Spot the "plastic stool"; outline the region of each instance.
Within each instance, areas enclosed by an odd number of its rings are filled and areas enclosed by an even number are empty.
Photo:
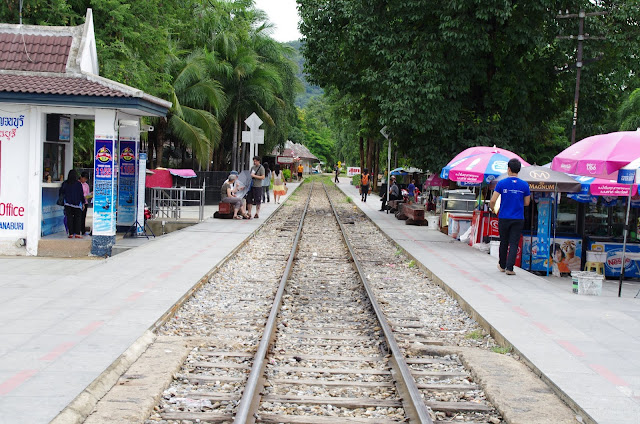
[[[605,270],[604,267],[604,263],[600,262],[586,262],[585,267],[585,271],[592,271],[592,270],[601,275],[604,275]]]

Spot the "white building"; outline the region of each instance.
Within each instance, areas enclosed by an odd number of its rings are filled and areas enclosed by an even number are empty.
[[[96,206],[103,206],[94,211],[94,236],[92,240],[92,252],[99,255],[108,254],[115,240],[116,206],[120,207],[123,222],[118,218],[118,224],[135,223],[136,212],[118,204],[118,181],[115,177],[119,157],[124,157],[133,164],[137,163],[140,131],[139,116],[165,116],[171,104],[134,88],[100,77],[99,73],[92,13],[89,8],[84,24],[76,27],[58,27],[0,24],[0,254],[37,255],[39,242],[43,236],[63,230],[63,208],[55,204],[61,182],[73,165],[74,120],[81,119],[95,120],[96,157],[104,160],[93,167],[97,174],[94,188]],[[128,143],[130,154],[122,155],[123,141]]]

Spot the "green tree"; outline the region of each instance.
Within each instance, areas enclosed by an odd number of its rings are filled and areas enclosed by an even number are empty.
[[[303,48],[310,81],[325,88],[333,87],[342,95],[350,95],[361,111],[361,132],[370,137],[386,124],[403,154],[418,160],[423,167],[437,169],[462,149],[474,145],[497,145],[521,153],[526,159],[537,161],[541,146],[556,146],[558,122],[567,130],[571,122],[561,121],[572,104],[575,73],[557,72],[557,68],[574,61],[575,41],[556,41],[557,36],[577,33],[577,22],[556,19],[557,10],[613,10],[605,19],[596,19],[587,32],[594,33],[597,28],[607,37],[604,59],[592,64],[583,73],[585,92],[581,90],[580,117],[583,134],[601,130],[611,123],[611,113],[622,90],[636,77],[638,64],[634,58],[638,48],[638,9],[635,1],[612,2],[541,0],[428,2],[424,0],[375,0],[371,2],[347,0],[298,0],[302,18],[301,31],[306,38]],[[590,42],[590,57],[597,57],[599,48],[596,40]]]
[[[219,144],[221,137],[221,128],[217,118],[226,107],[226,97],[219,82],[207,77],[207,69],[215,60],[212,54],[196,51],[183,59],[175,55],[167,56],[167,73],[172,79],[168,89],[169,93],[168,97],[173,104],[169,112],[168,123],[169,135],[179,140],[190,148],[200,164],[208,164],[204,168],[209,169],[210,158],[213,150]],[[162,158],[163,140],[156,145],[157,158]]]
[[[631,94],[621,105],[618,109],[617,112],[618,129],[621,131],[635,131],[640,128],[640,89],[636,89]]]

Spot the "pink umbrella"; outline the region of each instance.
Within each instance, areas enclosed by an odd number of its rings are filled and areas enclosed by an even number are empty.
[[[555,157],[552,162],[551,169],[568,173],[599,178],[606,178],[640,156],[640,131],[624,131],[592,136],[584,139],[566,149]]]
[[[437,174],[432,174],[431,176],[427,178],[424,184],[424,187],[439,187],[446,186],[445,180],[441,179]]]
[[[507,165],[509,160],[514,158],[520,160],[523,166],[529,166],[529,164],[516,154],[507,150],[494,147],[479,146],[467,149],[459,154],[441,170],[440,177],[461,183],[476,184],[489,183],[499,176],[507,171]]]
[[[487,146],[477,146],[466,149],[454,157],[450,162],[451,163],[463,158],[482,154],[489,153],[497,153],[501,154],[510,158],[516,158],[522,161],[520,157],[509,150],[498,148],[494,145],[493,147]]]

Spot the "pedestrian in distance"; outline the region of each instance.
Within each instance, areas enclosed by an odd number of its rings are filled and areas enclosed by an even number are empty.
[[[256,213],[254,218],[259,218],[259,214],[262,197],[262,182],[265,177],[265,169],[261,164],[260,157],[254,155],[253,160],[254,165],[250,169],[250,174],[252,178],[252,186],[249,192],[247,200],[247,205],[248,215],[251,216],[252,210],[252,205],[256,205]]]
[[[279,197],[286,195],[286,182],[284,181],[284,177],[279,164],[276,164],[274,170],[271,175],[271,178],[273,182],[273,188],[274,202],[279,205]]]
[[[303,176],[303,172],[304,170],[302,163],[300,162],[297,168],[298,177],[298,181],[301,181]]]
[[[360,185],[361,195],[361,201],[366,202],[368,193],[369,192],[370,176],[367,168],[364,168],[362,173],[361,174],[361,181]]]
[[[415,191],[416,187],[415,183],[415,179],[412,179],[410,183],[407,187],[408,195],[408,203],[413,203],[415,195]]]
[[[271,175],[271,171],[268,162],[263,162],[263,166],[265,170],[265,177],[262,181],[262,191],[263,189],[262,198],[262,203],[269,202],[270,202],[270,193]]]
[[[77,170],[71,169],[68,174],[67,180],[64,181],[59,192],[63,196],[65,213],[68,223],[68,238],[82,238],[81,228],[83,207],[85,199],[81,182],[78,179]]]
[[[340,171],[340,167],[336,164],[334,167],[335,178],[334,179],[334,183],[339,183],[339,178],[338,178]]]
[[[390,182],[390,186],[388,190],[389,194],[389,201],[396,200],[400,200],[401,198],[400,190],[396,182],[396,176],[391,176]],[[382,205],[380,211],[385,211],[388,207],[387,203],[386,205],[387,197],[383,195],[381,199]]]
[[[86,219],[88,208],[89,202],[92,197],[92,194],[88,182],[89,178],[89,174],[87,171],[83,171],[80,176],[80,180],[83,190],[84,199],[82,216],[81,225],[81,233],[85,235],[90,235],[86,230]]]
[[[530,191],[528,183],[518,178],[518,174],[521,168],[521,162],[515,158],[508,161],[508,178],[499,181],[496,186],[490,202],[490,208],[494,212],[498,198],[501,197],[501,202],[498,212],[498,226],[500,238],[499,259],[498,268],[500,272],[504,272],[508,275],[515,275],[513,268],[515,264],[520,239],[524,223],[524,208],[530,204]]]

